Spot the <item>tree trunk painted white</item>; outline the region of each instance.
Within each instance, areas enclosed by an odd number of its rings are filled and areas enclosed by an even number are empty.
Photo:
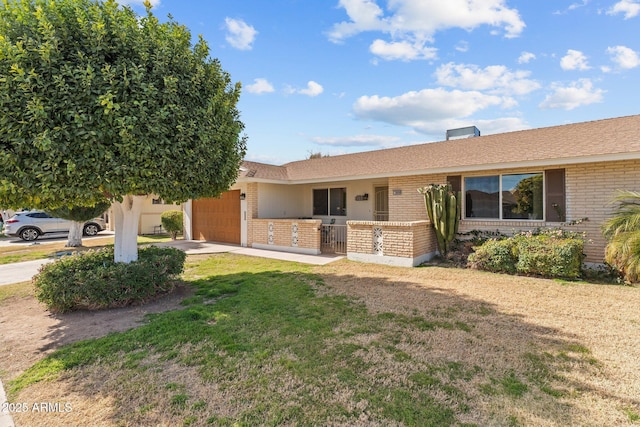
[[[68,241],[65,247],[81,247],[82,245],[83,230],[84,222],[72,221],[68,236]]]
[[[138,253],[137,240],[139,219],[144,200],[149,196],[143,196],[125,195],[122,202],[114,202],[113,206],[113,216],[115,227],[114,260],[116,262],[129,263],[138,260]]]

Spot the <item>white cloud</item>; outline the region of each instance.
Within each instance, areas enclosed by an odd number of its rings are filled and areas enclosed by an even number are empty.
[[[467,52],[469,49],[469,43],[466,41],[461,41],[456,44],[455,49],[456,50],[460,52]]]
[[[586,6],[589,2],[589,0],[583,0],[583,1],[579,3],[575,3],[571,4],[568,8],[568,10],[573,10]]]
[[[499,65],[489,66],[482,69],[474,65],[448,63],[441,66],[436,70],[435,74],[438,84],[463,89],[486,91],[495,94],[524,95],[540,88],[540,84],[534,80],[528,79],[530,72],[521,70],[513,71],[504,66]]]
[[[517,37],[523,30],[525,25],[516,9],[511,9],[506,6],[506,0],[484,0],[480,1],[454,0],[443,1],[437,0],[389,0],[386,4],[386,11],[381,8],[375,0],[340,0],[338,5],[346,10],[349,20],[335,24],[327,35],[332,42],[340,42],[356,34],[367,31],[373,31],[385,33],[391,37],[391,41],[379,43],[374,47],[388,56],[384,59],[397,57],[404,60],[415,59],[424,59],[425,55],[434,55],[434,50],[425,47],[426,42],[433,42],[433,36],[436,32],[453,28],[462,28],[470,31],[479,26],[486,25],[502,29],[506,38]],[[414,52],[401,54],[397,50]],[[377,54],[372,44],[371,51]]]
[[[640,3],[634,0],[621,0],[613,5],[606,13],[610,15],[615,15],[620,13],[624,13],[624,19],[629,19],[638,16],[640,13]]]
[[[339,6],[344,8],[352,22],[342,22],[334,25],[333,30],[328,34],[331,41],[337,42],[356,34],[365,31],[378,31],[383,30],[387,26],[381,18],[384,13],[382,9],[376,4],[375,0],[339,0]]]
[[[225,20],[227,34],[225,38],[230,45],[237,49],[244,50],[252,50],[252,45],[258,33],[253,26],[249,25],[242,20],[238,20],[226,17]]]
[[[471,118],[473,114],[495,106],[504,106],[506,100],[497,96],[486,95],[476,91],[448,90],[441,88],[409,92],[396,97],[365,96],[361,97],[354,103],[353,108],[354,115],[359,119],[377,121],[393,125],[410,127],[414,131],[423,135],[427,135],[435,140],[443,140],[446,130],[474,125],[478,126],[483,134],[499,133],[530,128],[520,117],[506,117],[489,120],[482,120]],[[383,146],[398,146],[394,142],[383,140]]]
[[[440,88],[417,91],[411,91],[396,97],[363,96],[358,99],[353,106],[354,113],[358,118],[383,122],[395,125],[408,126],[419,132],[426,133],[443,130],[443,122],[455,118],[467,117],[478,111],[494,106],[504,105],[504,99],[497,96],[486,95],[477,91],[462,91],[456,90],[450,91]]]
[[[612,57],[612,61],[617,64],[618,67],[624,69],[631,69],[640,66],[640,58],[638,53],[627,47],[623,46],[617,46],[613,47],[609,47],[607,51]]]
[[[580,51],[569,49],[564,57],[561,58],[560,65],[563,70],[578,70],[582,71],[587,70],[590,68],[588,65],[587,57]]]
[[[520,64],[524,64],[528,63],[532,60],[536,59],[536,55],[530,52],[523,51],[519,57],[517,61]]]
[[[423,42],[411,43],[407,41],[395,42],[388,42],[378,39],[370,45],[370,52],[386,60],[401,60],[406,61],[420,59],[433,59],[437,57],[437,49],[432,47],[425,47]]]
[[[473,123],[480,130],[482,135],[487,135],[492,134],[503,133],[527,129],[531,127],[519,117],[506,117],[490,120],[478,120]]]
[[[379,135],[353,135],[355,136],[337,137],[315,137],[310,140],[319,145],[350,147],[356,146],[359,147],[365,146],[388,147],[395,145],[400,141],[400,137]]]
[[[567,9],[563,11],[559,11],[559,10],[554,12],[555,15],[561,15],[588,5],[589,1],[590,0],[582,0],[581,2],[577,3],[573,3],[569,5]]]
[[[302,89],[297,89],[288,85],[285,89],[286,93],[291,94],[297,94],[306,95],[312,97],[322,94],[324,90],[323,86],[314,81],[309,81],[306,88]]]
[[[273,85],[267,80],[263,78],[255,78],[253,84],[247,85],[246,88],[249,93],[258,94],[271,93],[275,91]]]
[[[552,85],[553,93],[547,96],[543,102],[538,107],[545,109],[559,109],[572,110],[578,107],[596,103],[602,102],[604,91],[593,87],[593,84],[590,79],[582,79],[573,82],[568,86],[562,86],[556,83]]]
[[[300,94],[307,95],[313,97],[319,95],[324,91],[323,87],[319,84],[313,81],[309,81],[307,86],[308,87],[299,91]]]

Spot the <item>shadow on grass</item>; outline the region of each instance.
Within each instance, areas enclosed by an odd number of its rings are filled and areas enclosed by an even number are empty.
[[[84,396],[74,408],[87,424],[168,425],[283,425],[391,425],[526,425],[535,420],[561,425],[571,424],[577,414],[573,398],[585,392],[603,393],[579,378],[602,374],[598,363],[574,336],[525,321],[521,316],[504,313],[492,304],[445,289],[375,277],[308,273],[304,271],[265,271],[215,275],[191,281],[198,291],[184,300],[185,308],[147,316],[147,323],[134,329],[62,347],[9,384],[12,396],[17,398],[43,380],[63,381],[75,395]],[[85,315],[69,314],[58,317],[59,323],[48,332],[53,347],[83,336],[92,324]],[[117,404],[99,411],[88,403],[106,397]],[[610,395],[602,397],[636,408],[640,402]],[[40,414],[25,414],[23,422],[38,422]],[[131,311],[115,311],[117,316],[131,316]]]

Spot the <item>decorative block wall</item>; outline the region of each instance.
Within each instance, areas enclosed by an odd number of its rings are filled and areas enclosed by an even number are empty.
[[[262,219],[252,218],[252,246],[269,249],[286,250],[293,252],[316,254],[320,254],[320,234],[321,219],[304,220],[300,219]]]

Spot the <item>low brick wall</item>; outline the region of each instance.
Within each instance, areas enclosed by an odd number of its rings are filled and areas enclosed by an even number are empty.
[[[356,261],[402,266],[417,266],[435,256],[437,249],[437,243],[433,231],[429,226],[429,221],[408,221],[404,222],[386,221],[347,221],[347,258]]]
[[[252,221],[251,234],[252,232],[251,246],[255,248],[277,250],[314,255],[320,254],[321,232],[320,234],[321,219],[258,219],[254,218]]]

